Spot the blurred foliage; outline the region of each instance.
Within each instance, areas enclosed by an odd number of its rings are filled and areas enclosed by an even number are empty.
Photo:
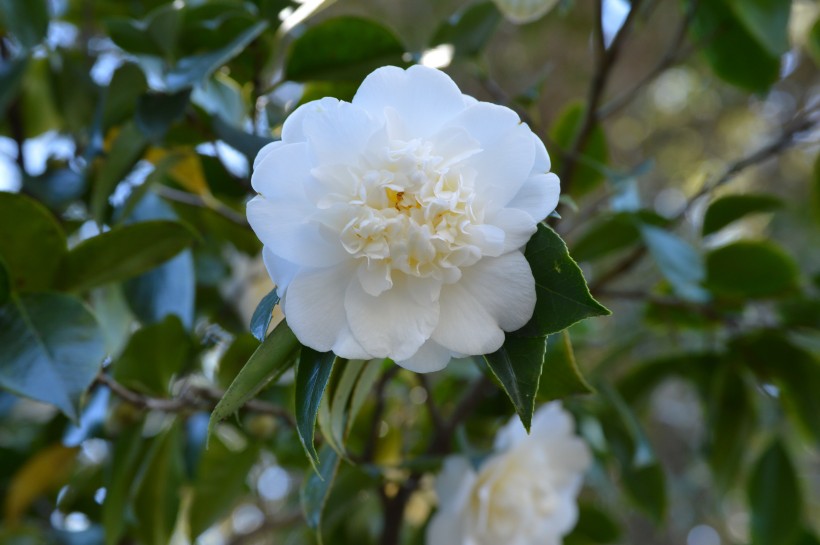
[[[494,431],[516,411],[526,424],[536,404],[563,398],[596,456],[581,497],[578,527],[564,541],[573,545],[608,543],[809,545],[820,532],[820,164],[818,133],[820,7],[810,0],[645,0],[563,1],[534,22],[516,25],[492,2],[421,0],[417,2],[250,0],[0,0],[0,266],[0,544],[249,544],[253,543],[420,544],[435,502],[431,482],[445,455],[457,451],[477,460],[490,453]],[[407,65],[419,61],[445,67],[468,95],[513,107],[545,142],[564,190],[559,219],[550,218],[526,249],[539,286],[537,314],[500,351],[422,378],[383,361],[348,362],[302,349],[282,318],[259,255],[261,247],[243,218],[253,159],[260,148],[278,138],[283,120],[299,104],[327,95],[349,100],[366,73],[383,64]]]

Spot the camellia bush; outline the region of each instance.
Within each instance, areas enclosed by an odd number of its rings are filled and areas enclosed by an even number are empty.
[[[406,3],[365,0],[0,0],[0,509],[0,543],[14,545],[311,545],[820,545],[820,20],[820,5],[810,0],[420,0]]]

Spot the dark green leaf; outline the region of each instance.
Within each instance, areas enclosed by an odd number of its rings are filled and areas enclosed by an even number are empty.
[[[321,545],[321,529],[322,513],[336,476],[340,463],[340,459],[334,450],[325,445],[321,450],[318,462],[318,471],[307,475],[300,493],[300,503],[308,526],[316,531],[318,540]]]
[[[668,220],[650,211],[639,211],[634,213],[630,212],[621,212],[601,219],[587,229],[572,247],[572,256],[578,261],[591,261],[631,246],[640,241],[641,237],[639,227],[641,223],[662,227],[668,225]]]
[[[648,249],[659,269],[679,297],[686,300],[697,302],[706,302],[709,298],[709,294],[702,286],[705,275],[702,255],[689,244],[674,234],[663,229],[643,224],[640,229],[641,234]]]
[[[32,48],[42,42],[46,35],[49,21],[49,14],[46,0],[0,0],[0,23],[17,38],[22,46],[28,49]]]
[[[304,346],[296,368],[295,391],[295,413],[299,438],[315,469],[320,462],[313,443],[316,421],[320,403],[328,383],[336,357],[332,352],[320,353]]]
[[[356,17],[345,16],[326,20],[309,29],[292,43],[285,67],[286,78],[293,81],[330,80],[359,81],[376,68],[386,65],[403,65],[402,55],[406,50],[397,37],[388,29],[376,22]]]
[[[131,425],[120,434],[113,443],[113,451],[108,469],[108,475],[106,493],[102,509],[101,522],[105,530],[105,545],[115,545],[119,543],[126,525],[127,513],[130,505],[132,486],[145,454],[147,442],[142,438],[142,425]]]
[[[217,383],[223,388],[227,388],[231,384],[243,367],[253,354],[259,345],[259,341],[248,333],[242,333],[236,337],[220,359],[216,374]]]
[[[754,195],[729,195],[718,199],[711,203],[705,215],[702,228],[702,236],[711,234],[736,221],[750,214],[772,211],[782,206],[782,201],[776,197],[769,195],[758,194]]]
[[[597,124],[592,131],[586,143],[580,150],[580,156],[572,180],[570,195],[576,199],[595,189],[604,179],[604,171],[608,158],[608,149],[605,132]],[[584,117],[584,104],[579,102],[575,102],[568,105],[563,111],[550,129],[550,138],[561,149],[568,150],[573,148]],[[555,154],[552,158],[552,171],[561,173],[563,166],[563,161],[559,154]]]
[[[145,326],[133,334],[120,357],[113,364],[113,375],[116,380],[127,387],[151,395],[168,396],[171,379],[186,365],[192,347],[191,341],[180,320],[175,316],[168,316],[163,321]]]
[[[790,328],[800,328],[802,327],[820,330],[820,299],[809,299],[802,297],[797,297],[793,299],[784,301],[779,304],[778,309],[784,326]]]
[[[283,320],[257,349],[230,385],[222,398],[212,412],[209,424],[209,433],[213,432],[214,426],[220,421],[238,410],[269,383],[277,378],[294,364],[296,355],[300,347],[298,340]]]
[[[464,10],[456,14],[438,27],[431,42],[432,45],[449,44],[454,46],[454,54],[458,56],[471,57],[480,54],[493,35],[503,17],[493,2],[481,2],[469,6]]]
[[[0,66],[0,112],[5,112],[8,106],[16,97],[23,79],[27,65],[27,58],[13,59],[15,60],[4,61]],[[4,0],[7,1],[15,1],[13,0]]]
[[[0,306],[5,305],[9,300],[11,293],[11,280],[7,268],[1,256],[0,258]]]
[[[41,291],[52,287],[61,260],[66,251],[66,240],[64,232],[52,214],[38,202],[23,195],[4,192],[0,192],[0,233],[14,233],[14,236],[0,236],[0,254],[6,265],[11,282],[11,288],[16,291]]]
[[[785,448],[779,440],[775,440],[760,457],[750,477],[747,490],[751,512],[751,522],[750,529],[752,545],[770,545],[775,543],[787,545],[798,537],[801,529],[802,509],[802,496],[794,466]]]
[[[594,316],[608,315],[611,313],[591,296],[580,269],[568,254],[566,246],[559,236],[549,227],[539,223],[537,232],[529,242],[526,248],[525,255],[532,269],[535,280],[537,300],[533,316],[529,323],[512,335],[526,337],[542,337],[562,330],[583,319]]]
[[[50,293],[36,293],[14,297],[0,308],[0,386],[17,394],[55,405],[70,418],[78,419],[81,397],[91,384],[100,368],[104,354],[104,339],[95,318],[79,300],[69,295]]]
[[[527,338],[508,336],[503,346],[497,352],[483,356],[493,374],[498,380],[509,397],[526,430],[529,431],[535,406],[535,400],[542,371],[547,343],[547,339],[543,337]]]
[[[63,289],[79,291],[110,282],[118,281],[141,274],[168,260],[193,242],[195,236],[190,229],[177,222],[159,220],[138,223],[116,228],[85,240],[65,255],[61,269],[60,284]]]
[[[313,81],[305,84],[302,95],[299,101],[299,105],[326,97],[331,97],[348,102],[352,101],[358,88],[358,82],[344,81]]]
[[[211,441],[202,454],[193,487],[189,518],[191,537],[195,538],[227,514],[247,490],[246,480],[251,469],[259,457],[259,448],[255,445],[244,445],[240,448],[230,448],[223,440],[219,439],[217,434],[217,439]]]
[[[606,512],[597,506],[584,502],[580,502],[578,508],[578,521],[574,529],[565,539],[564,544],[569,545],[585,545],[611,543],[616,541],[620,538],[621,530],[617,522]]]
[[[272,289],[260,302],[256,308],[251,318],[250,327],[251,332],[259,341],[263,341],[266,335],[272,319],[272,313],[275,306],[279,301],[279,297],[276,292],[276,289]]]
[[[754,34],[750,33],[745,26],[735,15],[727,4],[727,0],[713,0],[698,3],[696,9],[692,27],[695,42],[703,44],[702,50],[712,69],[718,77],[731,84],[752,92],[764,92],[778,79],[780,64],[779,55],[770,53]]]
[[[743,24],[749,33],[773,56],[779,56],[789,51],[789,22],[792,0],[728,0],[730,5],[739,21]]]
[[[566,330],[548,337],[542,375],[540,379],[537,398],[541,401],[549,401],[562,398],[570,395],[592,393],[592,389],[580,372],[576,362],[569,334]]]
[[[109,197],[115,188],[132,169],[142,156],[147,147],[148,143],[144,136],[131,122],[121,128],[94,180],[91,201],[91,208],[94,219],[99,223],[103,223]]]
[[[815,63],[816,64],[820,65],[820,17],[818,17],[812,26],[809,33],[808,38],[807,48]]]
[[[148,140],[155,142],[161,140],[171,125],[180,119],[184,114],[190,100],[190,89],[184,89],[175,93],[149,93],[141,96],[138,101],[135,118],[136,126]]]
[[[642,466],[633,466],[624,470],[621,476],[625,491],[636,505],[642,509],[658,524],[663,520],[667,504],[665,485],[665,477],[662,467],[656,462]]]
[[[707,275],[706,284],[714,292],[731,297],[746,298],[772,297],[785,294],[798,288],[799,284],[799,271],[792,258],[783,251],[781,247],[766,241],[740,241],[714,250],[708,254],[706,259]]]
[[[264,137],[249,133],[234,126],[224,121],[220,115],[214,115],[212,118],[212,127],[215,133],[219,138],[244,155],[248,161],[248,165],[253,165],[255,157],[262,148],[273,141],[273,138]]]
[[[116,70],[105,93],[102,128],[106,131],[113,126],[121,124],[133,116],[138,99],[147,89],[146,79],[142,71],[136,64],[126,63]]]

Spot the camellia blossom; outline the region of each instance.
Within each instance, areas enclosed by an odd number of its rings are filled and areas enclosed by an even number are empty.
[[[574,420],[557,402],[552,402],[539,409],[534,416],[529,437],[516,416],[496,435],[495,452],[476,472],[467,458],[459,456],[448,457],[436,482],[439,508],[428,526],[426,545],[561,545],[562,539],[576,524],[578,515],[576,498],[582,484],[583,474],[592,461],[588,446],[574,434]]]
[[[542,220],[557,206],[560,188],[543,144],[512,110],[465,96],[445,73],[429,67],[414,66],[406,70],[391,66],[377,69],[364,80],[351,103],[327,98],[308,103],[295,110],[284,123],[281,140],[265,146],[255,159],[252,185],[259,194],[247,204],[248,221],[264,245],[263,258],[280,296],[286,320],[301,344],[349,359],[390,358],[408,369],[427,373],[445,367],[450,358],[494,352],[504,343],[504,332],[519,329],[532,317],[535,301],[534,278],[522,250]]]

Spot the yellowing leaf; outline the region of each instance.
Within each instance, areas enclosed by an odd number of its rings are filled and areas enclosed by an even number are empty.
[[[9,525],[15,525],[33,502],[43,494],[56,489],[67,480],[69,472],[73,465],[78,448],[74,447],[69,448],[59,444],[54,444],[40,451],[25,464],[15,475],[8,490],[5,506],[5,517]]]
[[[191,147],[182,147],[168,150],[157,148],[151,148],[146,155],[146,159],[156,165],[167,157],[176,158],[168,171],[169,175],[181,186],[191,192],[201,196],[211,195],[199,157]]]

